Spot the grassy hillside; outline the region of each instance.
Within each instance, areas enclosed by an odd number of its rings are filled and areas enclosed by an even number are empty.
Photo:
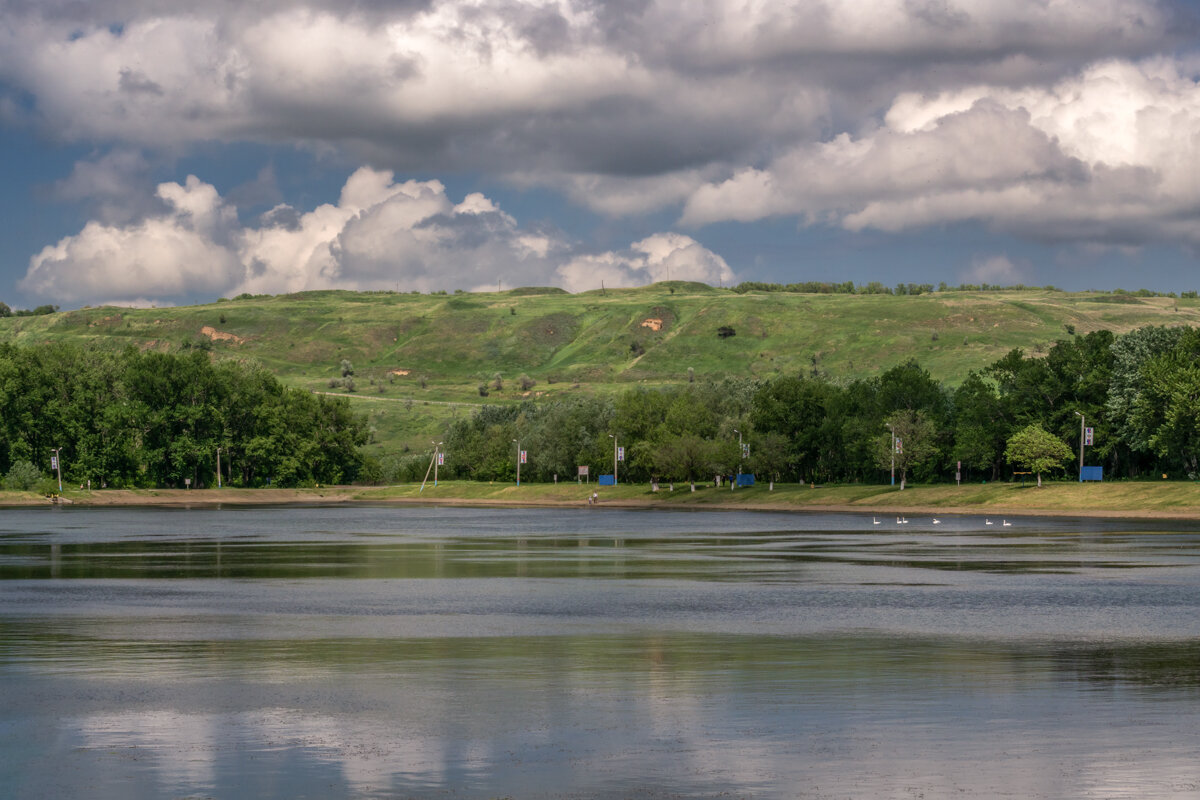
[[[610,391],[635,382],[656,384],[685,381],[690,367],[697,378],[820,371],[838,377],[868,377],[913,357],[937,378],[952,385],[1017,346],[1036,354],[1067,335],[1067,325],[1080,334],[1103,328],[1121,332],[1149,324],[1200,325],[1200,300],[1048,291],[946,292],[920,296],[739,293],[698,284],[673,282],[638,288],[570,294],[548,289],[520,289],[498,293],[431,295],[390,293],[309,292],[292,295],[245,297],[197,306],[162,309],[87,308],[44,316],[0,319],[0,340],[26,344],[66,339],[91,341],[104,348],[209,349],[218,357],[255,359],[291,385],[318,391],[345,391],[334,386],[343,358],[353,363],[356,403],[372,417],[381,446],[423,445],[456,414],[469,413],[473,405],[563,392]],[[482,398],[477,388],[499,372],[505,387]],[[531,392],[522,392],[516,383],[522,373],[537,381]],[[718,336],[722,327],[734,330],[733,336]]]

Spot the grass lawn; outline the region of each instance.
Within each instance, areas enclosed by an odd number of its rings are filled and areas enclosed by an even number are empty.
[[[354,497],[361,500],[389,500],[458,501],[543,504],[585,504],[590,491],[598,492],[601,505],[676,506],[703,508],[744,507],[781,510],[832,509],[888,512],[941,509],[947,511],[978,512],[1103,514],[1113,516],[1155,514],[1200,517],[1200,484],[1171,482],[1047,483],[1043,486],[1002,483],[991,484],[911,486],[902,491],[894,487],[858,485],[821,487],[778,483],[772,492],[766,484],[734,490],[700,483],[692,493],[686,483],[676,483],[672,493],[664,483],[656,494],[645,484],[605,487],[571,484],[491,484],[446,480],[433,488],[431,481],[422,493],[418,484],[355,490]]]
[[[600,507],[795,510],[830,510],[867,513],[930,513],[1051,514],[1123,517],[1174,517],[1200,520],[1200,484],[1178,482],[1048,483],[1043,487],[1008,483],[914,486],[902,490],[886,485],[817,486],[778,483],[773,492],[765,485],[734,490],[699,483],[693,493],[686,483],[676,483],[673,493],[664,483],[656,493],[645,484],[629,484],[613,487],[563,482],[556,485],[441,481],[435,487],[431,479],[422,491],[419,483],[382,487],[343,486],[295,489],[112,490],[82,491],[67,487],[63,500],[76,505],[160,505],[338,503],[346,502],[558,506],[586,507],[589,494],[597,492]],[[0,505],[47,505],[48,499],[30,492],[0,492]]]

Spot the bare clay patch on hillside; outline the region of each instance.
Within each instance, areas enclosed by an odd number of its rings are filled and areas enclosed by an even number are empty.
[[[239,345],[244,344],[246,340],[244,338],[231,333],[220,331],[208,325],[202,327],[200,333],[213,341],[227,341]]]
[[[674,326],[677,318],[671,308],[659,305],[649,309],[641,321],[634,326],[634,332],[642,334],[661,334],[667,336]]]

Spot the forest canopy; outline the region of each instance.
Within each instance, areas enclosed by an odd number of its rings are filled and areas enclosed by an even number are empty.
[[[1105,478],[1159,476],[1196,479],[1200,466],[1200,330],[1183,327],[1144,327],[1119,336],[1104,330],[1064,339],[1036,357],[1016,349],[949,388],[912,360],[865,379],[840,380],[818,370],[766,379],[732,378],[628,389],[611,395],[570,394],[516,404],[489,404],[444,430],[442,478],[514,481],[518,448],[529,453],[521,472],[524,481],[574,480],[581,465],[593,475],[612,472],[618,447],[624,458],[617,466],[621,481],[692,481],[741,472],[755,472],[760,479],[821,483],[886,481],[893,465],[898,481],[952,481],[961,461],[963,480],[1002,480],[1035,461],[1013,456],[1012,438],[1033,426],[1062,444],[1052,447],[1054,473],[1077,479],[1079,462],[1061,454],[1078,452],[1083,426],[1095,429],[1085,464],[1103,466]],[[363,457],[368,427],[344,399],[288,388],[262,367],[233,360],[215,360],[205,350],[174,354],[128,349],[119,353],[60,343],[28,347],[0,344],[0,474],[28,484],[31,466],[48,474],[51,451],[60,447],[65,482],[117,487],[215,486],[218,447],[224,483],[247,487],[420,480],[429,467],[431,453],[399,453],[380,459]]]
[[[229,360],[214,363],[205,351],[175,354],[128,349],[119,353],[59,343],[28,347],[0,344],[0,471],[7,475],[17,464],[30,464],[49,472],[51,452],[60,448],[64,482],[115,487],[174,487],[215,485],[218,447],[224,483],[242,486],[291,486],[352,481],[358,477],[368,430],[365,420],[351,411],[348,401],[285,387],[264,368]]]
[[[1196,479],[1200,465],[1200,331],[1188,328],[1144,327],[1119,336],[1103,330],[1057,342],[1043,357],[1014,350],[985,368],[970,372],[955,389],[939,383],[914,360],[867,379],[840,381],[818,371],[763,380],[736,379],[627,390],[612,397],[583,397],[482,409],[474,417],[454,423],[446,436],[447,477],[511,481],[515,476],[515,439],[529,455],[521,477],[533,481],[574,479],[578,465],[588,465],[593,473],[611,471],[617,441],[626,451],[619,475],[629,481],[698,479],[743,470],[771,479],[810,482],[876,482],[888,479],[892,430],[900,420],[913,420],[918,439],[906,439],[896,467],[917,482],[953,481],[960,461],[964,480],[996,480],[1010,476],[1015,465],[1005,456],[1010,438],[1034,424],[1077,453],[1083,422],[1095,432],[1094,445],[1087,448],[1087,464],[1104,466],[1106,477],[1138,477],[1163,473]],[[1066,476],[1078,478],[1078,462],[1063,463]]]

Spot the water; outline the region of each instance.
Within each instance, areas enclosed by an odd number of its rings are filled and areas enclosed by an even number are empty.
[[[0,511],[0,797],[427,798],[741,797],[768,798],[1192,798],[1200,790],[1200,535],[1194,525],[1027,518],[986,527],[982,518],[913,519],[908,525],[856,515],[578,510],[353,508],[187,510],[36,509]]]

